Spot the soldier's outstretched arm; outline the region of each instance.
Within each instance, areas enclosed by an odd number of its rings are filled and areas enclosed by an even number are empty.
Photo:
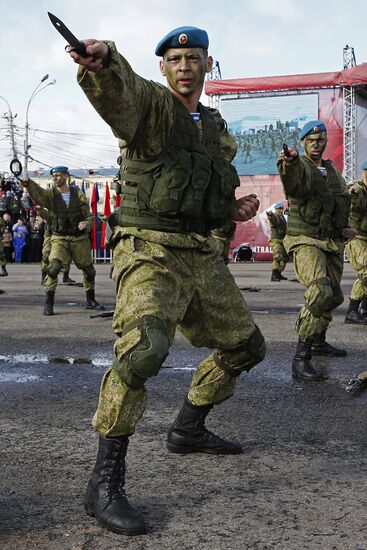
[[[33,201],[37,204],[51,211],[53,208],[53,202],[50,190],[45,190],[39,185],[34,181],[28,178],[22,180],[23,187],[27,188],[27,189]]]

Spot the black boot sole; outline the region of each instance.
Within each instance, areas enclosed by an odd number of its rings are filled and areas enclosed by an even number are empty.
[[[147,534],[147,531],[145,527],[143,528],[132,530],[119,529],[112,526],[100,519],[96,514],[93,508],[86,503],[83,505],[88,516],[95,518],[97,520],[98,524],[110,531],[128,536],[135,536],[140,535]]]
[[[167,442],[166,445],[168,451],[172,453],[181,454],[203,453],[217,455],[228,455],[243,454],[243,448],[234,449],[216,448],[210,448],[190,446],[183,446],[177,445]]]
[[[304,377],[300,375],[292,373],[292,379],[300,381],[311,382],[322,382],[327,380],[328,378],[328,376],[327,375],[320,377]]]

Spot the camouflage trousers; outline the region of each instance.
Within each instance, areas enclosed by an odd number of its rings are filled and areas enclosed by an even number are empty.
[[[51,235],[51,249],[49,257],[49,262],[47,274],[44,284],[46,292],[55,291],[58,283],[57,275],[52,277],[49,273],[51,268],[51,264],[56,262],[60,264],[60,268],[65,266],[69,266],[73,260],[77,268],[83,271],[83,283],[86,291],[94,289],[95,283],[94,284],[95,272],[92,260],[90,239],[86,236],[81,236],[77,237],[71,236],[61,236]]]
[[[353,268],[358,272],[358,279],[354,282],[351,293],[351,298],[360,301],[364,298],[367,298],[367,237],[358,236],[347,243],[346,248],[348,259]]]
[[[49,258],[52,244],[51,243],[51,235],[44,237],[42,249],[41,271],[45,273],[46,273],[50,262],[49,263]],[[63,264],[62,269],[65,272],[69,272],[71,263],[71,257],[69,257],[69,261],[65,264]]]
[[[284,269],[289,260],[289,256],[285,248],[282,240],[274,239],[270,239],[269,244],[271,245],[273,257],[272,268],[274,270],[279,270],[281,273]]]
[[[332,319],[331,311],[343,302],[343,294],[340,285],[343,269],[343,251],[337,252],[326,252],[315,246],[305,245],[301,245],[293,248],[294,256],[294,268],[298,279],[307,289],[304,296],[305,300],[305,304],[299,314],[296,324],[296,331],[299,337],[303,341],[308,341],[313,339],[313,337],[320,334],[327,329]]]
[[[2,241],[2,237],[0,234],[0,266],[6,266],[6,260],[4,250],[4,246]]]
[[[131,352],[140,340],[140,334],[137,328],[124,335],[123,328],[144,316],[154,316],[163,322],[171,346],[177,325],[193,346],[215,348],[219,350],[232,350],[235,358],[235,349],[258,331],[241,293],[219,253],[213,238],[207,240],[205,249],[169,247],[132,236],[126,236],[118,242],[114,252],[114,262],[113,277],[116,283],[117,297],[113,326],[118,338],[114,347],[116,360],[121,362],[125,356],[131,357]],[[107,437],[132,434],[145,409],[147,400],[146,386],[135,389],[123,381],[116,368],[112,367],[104,376],[101,387],[98,407],[93,419],[93,425],[102,436]],[[193,377],[187,397],[194,405],[218,404],[233,395],[237,379],[219,367],[212,354],[201,362]],[[265,354],[265,344],[263,344],[263,355],[250,366],[260,362]]]

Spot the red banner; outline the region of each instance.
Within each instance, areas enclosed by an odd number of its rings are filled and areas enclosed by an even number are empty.
[[[108,183],[106,182],[105,194],[105,198],[103,216],[103,220],[101,238],[101,248],[105,248],[106,246],[106,222],[107,218],[111,215],[110,194]]]

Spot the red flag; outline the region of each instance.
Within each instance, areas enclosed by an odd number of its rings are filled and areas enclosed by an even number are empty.
[[[97,204],[99,200],[99,196],[97,183],[95,183],[93,189],[91,199],[91,209],[94,216],[94,222],[91,234],[91,243],[92,249],[96,250],[97,248],[97,225],[98,221]]]
[[[120,194],[116,194],[116,200],[115,204],[116,208],[120,207],[121,203],[121,196]]]
[[[105,196],[104,209],[103,213],[104,221],[102,225],[101,242],[101,248],[105,248],[106,244],[105,242],[106,238],[106,224],[105,219],[111,215],[110,194],[108,183],[106,181]]]

